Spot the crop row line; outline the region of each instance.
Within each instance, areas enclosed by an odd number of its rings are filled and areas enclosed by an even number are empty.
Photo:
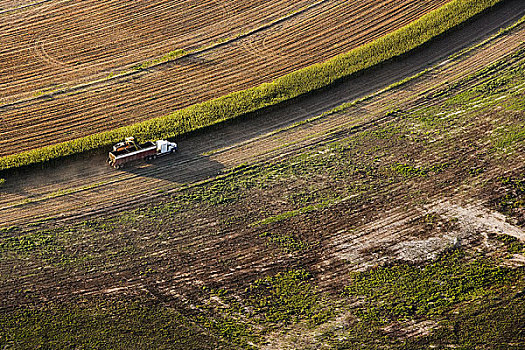
[[[35,6],[40,5],[44,3],[52,1],[53,0],[41,0],[35,2],[23,5],[13,8],[11,8],[0,10],[0,15],[2,14],[11,12]]]

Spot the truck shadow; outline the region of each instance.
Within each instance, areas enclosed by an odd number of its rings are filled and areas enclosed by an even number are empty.
[[[222,172],[226,168],[223,164],[217,161],[213,160],[209,157],[195,152],[190,149],[184,149],[175,153],[166,155],[150,161],[137,161],[130,165],[118,170],[146,178],[153,178],[174,183],[185,184],[199,182],[214,177]]]

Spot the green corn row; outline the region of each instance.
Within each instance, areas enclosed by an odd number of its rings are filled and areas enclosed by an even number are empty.
[[[170,138],[269,106],[327,86],[338,80],[397,56],[404,54],[498,3],[503,0],[453,0],[447,4],[400,29],[363,46],[357,48],[323,63],[313,65],[286,75],[270,83],[266,83],[253,88],[233,93],[219,98],[178,110],[168,115],[109,131],[0,158],[0,170],[19,167],[48,161],[53,159],[108,146],[132,134],[140,141],[162,138]]]

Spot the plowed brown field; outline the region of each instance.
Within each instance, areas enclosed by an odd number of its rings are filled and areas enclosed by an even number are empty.
[[[272,133],[284,126],[318,115],[343,103],[358,98],[425,68],[428,62],[438,60],[478,38],[481,33],[480,28],[489,33],[495,31],[513,16],[521,16],[525,11],[525,4],[515,0],[499,10],[486,16],[409,57],[374,70],[365,76],[355,78],[337,87],[268,112],[263,115],[180,141],[181,151],[177,156],[157,160],[154,164],[140,164],[125,171],[116,171],[104,162],[106,155],[68,161],[57,168],[49,168],[29,174],[15,174],[7,178],[7,183],[0,191],[0,226],[18,225],[35,220],[55,217],[69,219],[108,213],[114,210],[147,201],[166,192],[175,191],[183,184],[207,179],[216,175],[223,169],[262,160],[270,159],[303,149],[306,145],[331,138],[334,130],[352,128],[362,122],[365,127],[381,121],[385,109],[392,108],[392,103],[406,99],[412,101],[417,93],[424,93],[430,88],[439,86],[445,81],[451,82],[460,77],[481,68],[518,49],[525,38],[525,27],[497,39],[465,58],[459,57],[429,72],[416,83],[385,92],[366,103],[358,104],[350,119],[347,115],[322,118],[318,124],[309,124],[276,134]]]
[[[376,1],[364,0],[347,2],[325,1],[274,1],[270,4],[263,1],[207,2],[185,1],[136,1],[131,5],[119,1],[49,2],[2,14],[0,25],[0,62],[0,97],[3,101],[0,110],[2,117],[0,147],[0,156],[16,153],[29,148],[60,142],[167,114],[173,110],[266,82],[300,68],[326,60],[401,27],[444,4],[447,0],[418,1],[414,0],[395,1],[391,0]],[[224,40],[223,44],[124,78],[111,79],[96,83],[91,82],[176,49],[193,50]],[[57,88],[69,90],[59,94],[35,96]]]

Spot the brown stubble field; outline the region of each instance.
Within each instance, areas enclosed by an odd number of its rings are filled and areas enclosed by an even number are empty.
[[[100,23],[105,23],[118,29],[118,45],[112,41],[112,30],[91,31],[91,24],[68,19],[71,31],[66,23],[48,28],[49,21],[56,22],[49,14],[38,12],[39,7],[28,9],[37,13],[26,18],[22,12],[3,16],[5,20],[7,48],[2,54],[4,84],[2,114],[2,138],[0,142],[0,156],[16,153],[28,148],[47,145],[80,137],[167,114],[173,110],[263,83],[303,67],[324,61],[403,26],[445,3],[437,0],[423,3],[419,1],[386,1],[379,4],[372,1],[344,2],[320,1],[317,5],[312,3],[296,3],[290,8],[289,2],[278,2],[273,6],[241,7],[229,9],[227,3],[222,3],[218,12],[216,2],[209,2],[209,22],[229,23],[227,32],[217,35],[212,26],[204,26],[207,20],[206,16],[195,17],[202,28],[191,30],[176,27],[164,34],[166,40],[160,40],[155,30],[163,31],[163,21],[154,16],[145,18],[138,34],[125,28],[126,23],[118,24],[127,17],[119,14],[119,2],[97,3],[83,2],[81,6],[70,4],[63,9],[51,4],[50,13],[82,17],[83,11],[94,11],[90,6],[102,6]],[[192,50],[224,39],[226,43],[215,48],[183,57],[173,62],[153,67],[122,78],[110,79],[93,85],[88,82],[126,69],[176,49]],[[177,17],[185,8],[184,3],[170,2],[174,12],[162,11],[167,16]],[[51,39],[35,46],[31,43],[35,36],[53,30]],[[247,16],[262,20],[249,22],[250,28],[235,27],[236,19],[243,24]],[[218,16],[220,12],[234,13],[225,19]],[[293,16],[293,11],[309,5],[313,5]],[[24,28],[13,31],[15,21]],[[65,89],[60,93],[45,93],[56,89]],[[262,30],[249,34],[253,30],[266,25]],[[87,83],[87,87],[77,88],[80,83]],[[283,17],[283,21],[271,22]],[[63,66],[56,62],[67,62]],[[17,37],[23,34],[29,37]]]
[[[313,2],[301,1],[290,4],[280,1],[267,4],[242,1],[228,2],[208,1],[204,2],[186,1],[136,1],[132,3],[86,1],[81,3],[68,1],[44,4],[4,15],[2,36],[4,44],[1,59],[6,64],[2,68],[2,78],[9,82],[9,88],[3,85],[0,97],[14,99],[43,90],[53,90],[57,86],[70,86],[99,79],[111,73],[157,57],[176,49],[189,50],[206,46],[221,38],[237,35],[241,32],[253,28],[244,28],[248,22],[255,28]]]

